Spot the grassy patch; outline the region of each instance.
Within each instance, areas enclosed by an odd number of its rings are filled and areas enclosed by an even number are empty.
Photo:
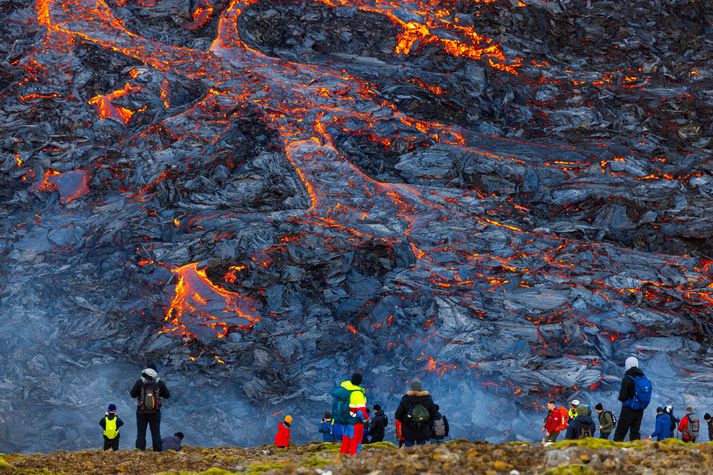
[[[578,464],[572,465],[564,465],[553,468],[548,470],[543,473],[543,475],[595,475],[595,472],[590,468],[584,465]]]
[[[394,444],[386,441],[381,441],[383,442],[377,442],[370,444],[362,445],[362,449],[364,450],[387,449],[393,449],[398,447]]]
[[[12,470],[13,470],[13,466],[9,463],[2,457],[0,457],[0,472],[8,472]]]
[[[584,447],[594,449],[605,449],[628,448],[632,448],[636,445],[640,445],[638,442],[637,444],[630,442],[614,442],[614,441],[596,438],[586,438],[588,439],[570,440],[566,440],[554,443],[548,447],[559,448],[563,448],[575,446]]]
[[[306,460],[300,465],[310,468],[320,468],[334,463],[334,460],[324,458],[320,457],[313,457]]]
[[[288,462],[277,462],[273,463],[257,463],[249,465],[244,473],[253,474],[260,474],[272,470],[279,470],[285,468]]]

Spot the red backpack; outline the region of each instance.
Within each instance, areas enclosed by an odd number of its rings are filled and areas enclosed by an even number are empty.
[[[560,427],[557,429],[560,431],[564,431],[567,429],[569,420],[569,415],[568,411],[565,407],[561,406],[555,410],[559,411],[559,415],[560,413],[561,422]]]

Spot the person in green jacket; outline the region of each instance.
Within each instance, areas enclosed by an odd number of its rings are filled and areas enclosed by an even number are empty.
[[[598,419],[599,421],[598,428],[600,432],[600,438],[604,439],[608,439],[616,424],[616,420],[612,412],[604,409],[601,403],[598,403],[595,407],[595,409],[598,414]]]

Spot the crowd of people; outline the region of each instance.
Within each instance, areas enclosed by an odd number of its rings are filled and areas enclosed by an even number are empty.
[[[365,389],[361,386],[363,379],[361,374],[356,373],[332,391],[332,411],[325,413],[319,424],[319,431],[324,442],[340,443],[340,454],[355,455],[360,452],[362,445],[383,441],[389,421],[387,416],[379,404],[375,404],[372,411],[367,405]],[[441,443],[449,434],[449,426],[447,418],[440,413],[440,409],[418,379],[414,379],[395,412],[395,425],[399,447],[404,446],[425,445],[429,440],[435,443]],[[275,441],[275,447],[287,448],[290,444],[289,431],[293,418],[288,415],[279,423]]]
[[[628,436],[631,441],[641,439],[640,427],[644,414],[652,399],[653,385],[639,367],[638,359],[629,356],[625,363],[625,371],[618,396],[621,406],[618,418],[601,403],[595,404],[593,412],[587,404],[572,399],[568,409],[550,400],[547,405],[548,412],[542,430],[545,434],[543,444],[555,442],[563,431],[566,440],[594,437],[597,431],[601,439],[609,439],[613,433],[613,441],[622,441]],[[390,420],[381,406],[377,403],[369,409],[361,373],[356,373],[332,391],[332,411],[325,413],[319,425],[319,432],[324,442],[340,443],[340,453],[353,456],[360,452],[362,445],[383,441]],[[408,391],[403,396],[394,414],[394,421],[399,447],[443,442],[449,435],[448,421],[421,382],[416,378],[410,382]],[[130,391],[130,396],[136,400],[136,449],[146,450],[146,431],[151,430],[152,447],[153,451],[181,450],[184,436],[180,431],[166,438],[161,438],[161,400],[170,398],[170,392],[164,381],[159,378],[155,366],[144,369]],[[649,438],[659,441],[676,436],[677,430],[684,442],[696,443],[700,430],[700,418],[690,406],[681,419],[675,417],[672,405],[657,407],[655,429]],[[116,404],[110,404],[99,424],[103,430],[104,450],[119,450],[120,429],[125,423],[118,417]],[[292,416],[287,414],[279,424],[274,443],[276,447],[285,448],[290,446]],[[713,440],[713,417],[706,412],[704,419],[708,427],[709,440]]]
[[[563,407],[557,407],[555,401],[549,401],[547,405],[548,412],[542,430],[545,434],[544,444],[555,442],[561,432],[565,433],[564,438],[570,440],[594,437],[597,430],[601,439],[608,439],[614,433],[613,441],[624,441],[628,432],[629,440],[641,440],[640,428],[645,410],[652,400],[653,386],[639,366],[638,360],[634,357],[629,357],[625,363],[625,373],[622,380],[618,399],[621,403],[621,409],[618,420],[612,411],[606,410],[601,403],[595,404],[596,421],[588,406],[577,400],[571,401],[569,410]],[[675,437],[678,430],[682,441],[695,443],[699,437],[700,420],[691,407],[686,408],[686,413],[680,420],[675,417],[672,404],[656,408],[656,418],[655,431],[648,437],[660,441]],[[713,441],[713,419],[710,414],[706,413],[703,420],[707,421],[709,440]]]

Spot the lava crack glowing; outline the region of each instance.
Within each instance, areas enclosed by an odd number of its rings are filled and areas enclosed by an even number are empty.
[[[241,288],[243,276],[270,266],[271,259],[316,237],[327,247],[350,243],[355,249],[367,243],[407,254],[405,268],[418,275],[447,318],[449,306],[457,306],[470,316],[467,320],[452,316],[450,324],[441,326],[428,319],[416,322],[420,335],[412,337],[432,346],[434,352],[418,356],[418,367],[439,375],[458,370],[483,379],[483,385],[491,390],[488,374],[510,394],[520,395],[539,385],[524,367],[512,371],[515,382],[490,375],[485,343],[473,332],[490,324],[495,339],[499,322],[522,301],[538,301],[539,314],[516,315],[533,352],[547,358],[553,346],[562,346],[592,330],[610,345],[617,337],[617,324],[602,316],[606,308],[615,308],[620,318],[630,320],[643,334],[654,335],[661,321],[682,327],[699,325],[711,300],[710,269],[698,259],[647,254],[530,231],[502,217],[526,215],[529,210],[473,186],[470,190],[379,181],[362,171],[336,143],[339,135],[361,136],[385,150],[397,139],[407,142],[407,151],[415,150],[419,143],[478,156],[496,163],[526,164],[527,159],[488,151],[488,141],[530,148],[526,141],[488,137],[458,127],[414,118],[386,100],[371,83],[338,69],[266,56],[242,40],[238,20],[256,1],[234,1],[220,13],[216,37],[207,51],[159,43],[131,30],[103,0],[37,0],[38,21],[48,29],[44,50],[61,52],[71,42],[83,42],[130,57],[164,74],[169,72],[201,83],[209,92],[184,112],[161,122],[162,129],[184,137],[181,120],[199,112],[228,119],[239,104],[250,104],[279,139],[284,156],[301,182],[309,199],[308,209],[293,210],[289,220],[300,231],[262,249],[250,249],[222,281],[208,278],[205,262],[162,262],[174,272],[162,333],[204,341],[254,329],[271,316],[262,312],[260,292]],[[494,74],[518,76],[523,59],[507,57],[500,43],[459,22],[440,2],[414,2],[319,0],[321,4],[335,8],[349,7],[385,17],[400,29],[393,55],[408,55],[427,46],[440,48],[444,54],[487,64]],[[100,94],[88,100],[100,118],[128,125],[141,109],[126,106],[119,102],[141,92],[141,87],[128,82],[122,88]],[[564,387],[597,387],[602,379],[600,359],[567,354],[581,366],[573,377],[548,374],[549,391]],[[386,332],[400,321],[396,311],[384,311],[383,321],[367,317],[344,323],[343,330],[357,336],[363,331]],[[222,209],[211,216],[227,215],[238,227],[280,219],[276,213],[234,213]],[[544,165],[561,168],[574,177],[585,165],[556,158],[572,148],[536,144],[554,157]],[[211,21],[216,12],[209,1],[197,1],[188,30],[199,30]],[[655,325],[638,318],[634,294],[659,317]],[[176,228],[211,225],[208,217],[198,213],[190,219],[175,222]],[[414,290],[396,276],[390,284],[405,301]],[[677,278],[647,279],[642,269],[656,266]],[[564,336],[554,332],[551,325],[568,319],[577,329]],[[172,104],[169,83],[163,78],[160,97],[167,110]],[[167,171],[132,197],[142,199],[171,172]],[[687,321],[672,318],[666,308],[668,302],[678,301],[677,313],[687,315]],[[435,95],[448,95],[442,87],[427,85]],[[555,292],[564,288],[571,292],[568,302]],[[143,130],[144,135],[158,134],[157,126]],[[470,354],[458,350],[463,344],[476,349]],[[396,344],[391,342],[382,350],[391,351]],[[601,162],[603,174],[611,166]],[[632,253],[638,266],[631,266]]]

